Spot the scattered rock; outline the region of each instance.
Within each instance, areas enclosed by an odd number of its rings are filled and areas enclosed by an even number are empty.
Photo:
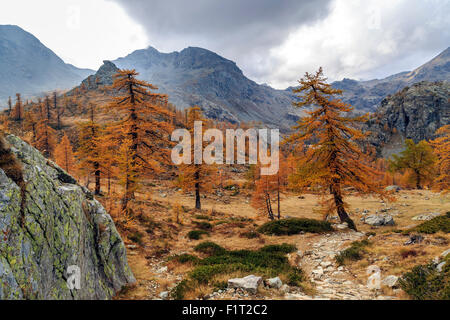
[[[421,243],[423,240],[423,236],[414,234],[412,235],[411,235],[409,240],[408,241],[404,243],[404,245],[408,245],[417,244]]]
[[[242,278],[237,278],[228,280],[228,288],[241,289],[242,289],[252,294],[256,294],[259,286],[260,286],[262,282],[262,278],[252,275]]]
[[[289,293],[290,289],[291,288],[287,285],[285,284],[280,287],[280,291],[283,293]]]
[[[278,277],[274,277],[276,278],[267,279],[267,283],[268,287],[276,289],[280,289],[281,288],[283,284],[280,278]]]
[[[412,220],[417,221],[428,221],[438,216],[440,216],[440,213],[425,213],[416,216],[412,218]]]
[[[397,286],[399,278],[397,276],[391,275],[390,275],[383,280],[382,284],[391,288],[393,288]]]
[[[159,295],[159,297],[163,300],[164,300],[168,299],[169,295],[169,292],[165,291],[163,293],[162,291]]]
[[[166,266],[164,267],[163,267],[157,270],[156,272],[160,274],[165,273],[168,271],[168,267]]]

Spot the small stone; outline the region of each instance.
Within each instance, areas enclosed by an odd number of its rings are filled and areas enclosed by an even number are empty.
[[[443,271],[443,269],[446,264],[445,260],[444,262],[441,263],[437,265],[436,269],[439,273]]]
[[[274,277],[276,278],[267,279],[267,284],[270,288],[279,289],[281,288],[283,284],[280,278],[278,277]]]
[[[287,285],[285,284],[280,287],[280,291],[284,293],[288,293],[290,291],[290,287]]]
[[[163,267],[157,270],[156,272],[161,274],[162,273],[166,273],[168,271],[168,267],[166,266],[164,267]]]
[[[162,291],[159,295],[159,297],[163,300],[164,300],[168,299],[169,295],[169,292],[165,291],[163,293]]]
[[[397,276],[391,275],[390,275],[383,280],[382,284],[388,287],[393,288],[397,286],[399,278]]]
[[[447,256],[448,255],[450,254],[450,249],[449,249],[445,251],[441,254],[441,257],[445,259]]]
[[[423,236],[419,235],[411,235],[409,240],[403,244],[408,245],[409,245],[421,243],[423,240]]]

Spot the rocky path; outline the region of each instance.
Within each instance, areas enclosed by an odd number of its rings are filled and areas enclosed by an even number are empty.
[[[309,245],[309,250],[297,253],[301,256],[300,265],[308,274],[315,286],[316,292],[316,296],[310,296],[299,294],[287,294],[285,299],[294,300],[307,300],[311,299],[322,300],[355,300],[392,299],[392,297],[379,296],[376,292],[369,289],[365,283],[358,282],[355,276],[346,267],[337,265],[334,258],[342,250],[348,246],[349,242],[362,240],[365,236],[361,233],[351,231],[341,233],[327,234],[314,239]]]

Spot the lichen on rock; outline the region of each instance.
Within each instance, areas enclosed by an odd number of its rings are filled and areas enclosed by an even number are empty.
[[[12,152],[22,165],[25,184],[25,200],[23,204],[21,188],[0,169],[0,299],[109,299],[124,286],[134,283],[135,279],[128,265],[125,246],[111,218],[102,206],[85,187],[79,186],[73,178],[52,162],[46,159],[36,150],[15,136],[8,134],[5,138]],[[70,276],[68,268],[75,265],[80,271],[80,288],[70,289],[67,282]]]

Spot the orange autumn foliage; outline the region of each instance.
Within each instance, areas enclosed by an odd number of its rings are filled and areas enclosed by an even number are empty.
[[[434,152],[437,158],[437,166],[439,173],[436,179],[435,178],[433,189],[437,191],[441,191],[445,193],[450,192],[450,125],[446,125],[438,130],[436,134],[440,137],[431,142],[431,143],[434,148]]]
[[[125,210],[129,201],[134,198],[138,185],[139,179],[156,175],[161,172],[160,163],[169,163],[169,136],[173,128],[170,119],[174,116],[167,108],[167,95],[153,93],[157,88],[151,84],[137,79],[138,73],[134,70],[120,70],[116,75],[111,89],[117,93],[113,103],[109,104],[109,109],[117,113],[122,119],[111,128],[116,134],[118,140],[121,144],[121,158],[122,168],[127,175],[124,179],[125,190],[123,200],[123,209]],[[124,145],[129,149],[126,151]]]
[[[68,173],[73,173],[73,171],[75,167],[75,160],[72,146],[70,141],[67,135],[65,134],[58,145],[56,147],[54,153],[55,162]]]

